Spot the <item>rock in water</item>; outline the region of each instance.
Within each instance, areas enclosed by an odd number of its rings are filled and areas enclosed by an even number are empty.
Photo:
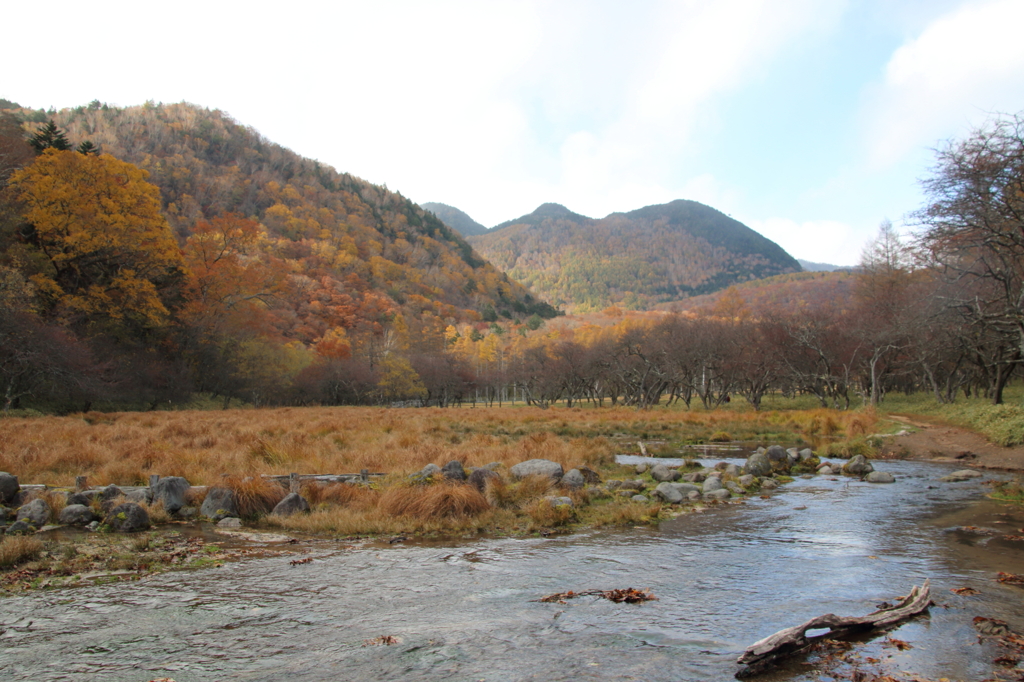
[[[38,498],[33,500],[19,509],[16,517],[18,521],[24,520],[37,528],[41,528],[48,523],[51,512],[51,507],[42,499]]]
[[[467,475],[461,462],[457,460],[451,460],[441,469],[444,479],[456,481],[466,481]]]
[[[778,482],[771,478],[767,478],[762,480],[761,485],[761,490],[770,490],[778,488]]]
[[[711,476],[704,481],[702,491],[705,495],[711,492],[722,489],[723,487],[721,480],[715,476]]]
[[[751,454],[742,470],[742,474],[748,474],[761,477],[766,476],[772,473],[772,467],[771,463],[765,454],[760,452],[756,452]]]
[[[720,488],[704,493],[703,497],[707,500],[724,500],[729,498],[732,494],[726,488]]]
[[[983,473],[973,470],[959,470],[939,479],[944,482],[960,482],[981,477]]]
[[[544,459],[532,459],[515,465],[510,468],[510,473],[513,478],[520,479],[536,475],[548,476],[557,482],[563,476],[563,469],[561,465],[555,462]]]
[[[20,486],[17,476],[6,472],[0,472],[0,504],[12,504],[20,491]]]
[[[488,480],[499,480],[500,478],[498,474],[491,470],[486,468],[477,468],[468,477],[467,482],[477,488],[482,494],[486,488],[486,484]]]
[[[214,487],[209,489],[200,510],[201,515],[209,518],[214,522],[218,522],[223,519],[229,517],[236,517],[239,515],[234,493],[231,489],[219,487]]]
[[[59,524],[78,526],[86,526],[90,523],[95,520],[96,515],[90,507],[79,504],[64,506],[59,515]]]
[[[577,489],[581,488],[586,484],[586,480],[582,473],[577,469],[574,468],[565,473],[562,477],[560,482],[562,485],[571,489]]]
[[[875,470],[864,455],[854,455],[842,468],[843,473],[851,475],[863,476]]]
[[[113,531],[120,532],[136,532],[150,528],[150,519],[145,509],[136,503],[127,502],[112,508],[103,522]]]
[[[173,514],[185,506],[185,496],[190,486],[187,480],[181,477],[172,476],[161,478],[152,488],[152,503],[162,502],[166,512]]]
[[[778,445],[772,445],[766,450],[765,454],[771,466],[773,471],[780,472],[787,472],[791,465],[790,457],[786,450]],[[756,473],[751,471],[746,471],[743,473]]]
[[[217,522],[217,527],[222,528],[240,528],[242,524],[240,519],[236,517],[226,517]]]
[[[871,471],[865,478],[866,482],[877,483],[892,483],[895,481],[895,477],[891,474],[887,472],[877,471]]]
[[[308,502],[302,496],[297,493],[290,493],[279,503],[273,509],[272,514],[278,516],[289,516],[301,512],[308,512],[310,509]]]

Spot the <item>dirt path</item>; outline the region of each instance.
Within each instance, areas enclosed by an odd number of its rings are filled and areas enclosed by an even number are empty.
[[[890,415],[890,418],[918,429],[913,433],[895,437],[886,450],[909,452],[912,459],[938,461],[959,462],[970,467],[1019,471],[1024,471],[1024,446],[1004,447],[990,443],[982,436],[964,429],[943,424],[931,423],[918,416]]]

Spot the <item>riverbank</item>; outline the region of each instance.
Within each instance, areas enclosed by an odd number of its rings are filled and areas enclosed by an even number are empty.
[[[972,467],[1024,473],[1024,445],[1004,446],[993,443],[980,434],[927,417],[915,415],[891,414],[889,418],[907,426],[910,432],[891,438],[883,449],[883,453],[903,454],[909,458],[939,462],[958,462]]]

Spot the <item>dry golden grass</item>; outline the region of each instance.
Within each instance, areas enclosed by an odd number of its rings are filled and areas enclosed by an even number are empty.
[[[378,506],[385,513],[391,516],[409,516],[421,519],[443,519],[477,515],[490,509],[488,501],[475,487],[461,484],[438,483],[431,485],[391,486],[381,496]]]
[[[241,518],[253,518],[270,512],[288,494],[283,487],[275,482],[258,476],[230,476],[220,481],[220,486],[231,489],[234,493],[236,505]]]
[[[29,536],[5,536],[0,539],[0,567],[10,567],[33,559],[39,556],[43,549],[43,544],[39,539]]]

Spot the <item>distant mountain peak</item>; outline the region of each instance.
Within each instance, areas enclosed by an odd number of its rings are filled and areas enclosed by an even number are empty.
[[[455,207],[440,202],[427,202],[419,205],[423,208],[433,213],[448,227],[458,232],[465,237],[486,234],[487,228],[473,219],[466,213]]]

